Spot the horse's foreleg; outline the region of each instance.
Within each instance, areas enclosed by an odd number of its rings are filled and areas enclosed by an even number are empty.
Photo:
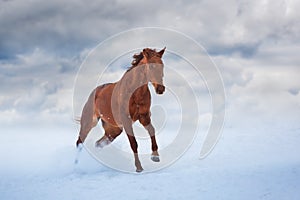
[[[152,151],[151,160],[155,162],[159,162],[160,160],[158,152],[158,147],[156,141],[155,134],[155,130],[152,124],[151,123],[149,124],[143,127],[145,127],[145,128],[148,132],[150,136],[151,140],[152,147]]]
[[[158,151],[158,147],[156,141],[155,134],[155,130],[151,122],[151,120],[149,114],[148,114],[141,116],[139,120],[140,122],[148,132],[150,136],[151,140],[152,148],[152,153],[151,157],[152,161],[157,162],[159,162],[160,161]]]
[[[137,142],[134,136],[129,134],[127,134],[127,136],[129,140],[131,148],[134,153],[135,164],[136,168],[136,172],[142,172],[143,170],[142,165],[141,167],[141,163],[139,159],[138,152],[137,150],[138,146]]]
[[[142,172],[143,170],[141,163],[139,159],[138,152],[138,145],[135,137],[133,132],[132,123],[131,119],[127,117],[126,116],[124,120],[124,117],[122,120],[124,128],[130,143],[131,148],[134,154],[135,164],[136,168],[136,172]]]

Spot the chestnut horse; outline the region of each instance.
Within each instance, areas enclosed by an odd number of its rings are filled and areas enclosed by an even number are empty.
[[[78,139],[76,143],[77,148],[79,144],[84,142],[89,132],[98,122],[101,118],[102,125],[105,131],[104,136],[96,142],[95,146],[101,148],[111,143],[114,139],[120,135],[124,128],[130,143],[131,148],[134,154],[136,170],[137,173],[143,171],[138,155],[138,145],[135,136],[134,136],[132,124],[138,120],[143,125],[150,135],[152,146],[152,152],[151,159],[155,162],[160,162],[158,148],[155,137],[155,130],[151,122],[150,114],[151,96],[148,86],[149,81],[153,85],[157,94],[163,94],[165,87],[163,84],[163,70],[164,66],[162,60],[165,48],[158,52],[152,49],[146,48],[141,52],[133,56],[132,66],[125,72],[123,76],[118,82],[105,84],[97,87],[90,95],[83,109],[80,121],[80,130]]]

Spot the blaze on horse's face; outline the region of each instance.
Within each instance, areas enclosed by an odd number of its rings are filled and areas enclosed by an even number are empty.
[[[163,84],[163,70],[164,66],[163,64],[151,63],[149,65],[149,75],[150,81],[154,87],[157,94],[163,94],[165,90],[165,86]]]
[[[151,52],[146,52],[150,50],[149,49],[145,49],[143,50],[144,58],[146,58],[147,62],[148,78],[154,87],[157,94],[163,94],[165,90],[165,87],[163,83],[163,79],[164,73],[163,74],[164,65],[161,58],[162,58],[163,53],[164,55],[165,48],[158,52],[151,50]]]

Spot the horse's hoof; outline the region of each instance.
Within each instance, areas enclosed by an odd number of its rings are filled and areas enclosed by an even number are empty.
[[[83,147],[83,144],[81,143],[76,146],[76,147],[78,150],[79,153],[82,149]]]
[[[112,142],[107,138],[103,138],[101,139],[97,141],[96,140],[95,147],[97,148],[101,148],[101,149],[110,144]]]
[[[101,148],[101,149],[106,145],[104,145],[99,141],[98,140],[95,144],[96,149],[97,148]]]
[[[138,173],[142,172],[144,169],[142,168],[137,168],[136,171]]]
[[[151,155],[151,160],[154,162],[160,162],[160,159],[158,155]]]

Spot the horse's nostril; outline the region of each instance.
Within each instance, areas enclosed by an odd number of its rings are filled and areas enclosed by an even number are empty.
[[[158,94],[162,94],[165,90],[165,87],[162,85],[158,85],[156,89],[156,91]]]

